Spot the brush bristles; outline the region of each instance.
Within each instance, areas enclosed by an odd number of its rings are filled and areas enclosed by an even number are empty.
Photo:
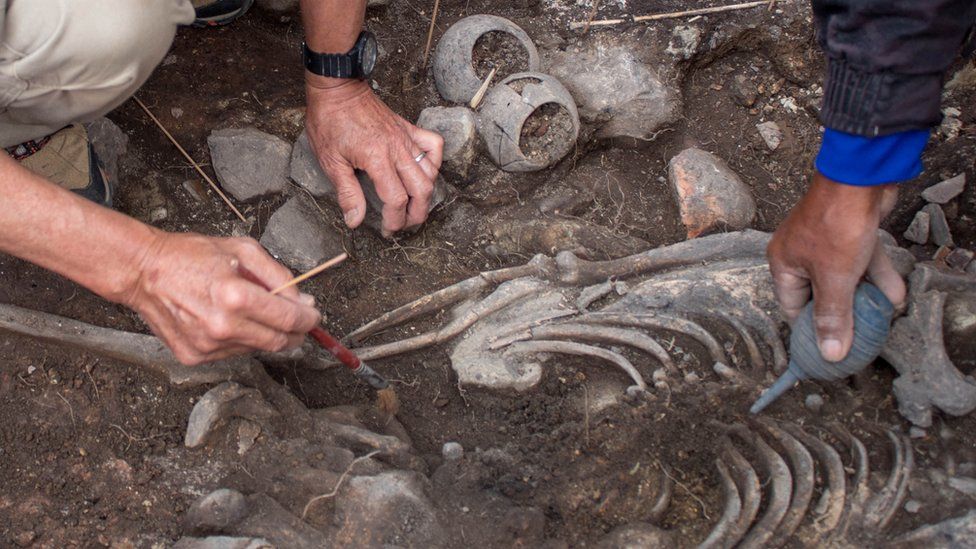
[[[377,404],[379,411],[384,417],[391,418],[397,415],[400,405],[399,400],[396,393],[391,386],[377,391]]]

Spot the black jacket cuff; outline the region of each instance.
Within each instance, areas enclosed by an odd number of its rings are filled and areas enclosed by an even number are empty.
[[[845,59],[829,59],[820,119],[823,125],[834,130],[867,137],[881,136],[911,130],[925,129],[938,125],[941,121],[940,105],[943,75],[937,73],[910,75],[887,72],[867,72],[851,66]]]

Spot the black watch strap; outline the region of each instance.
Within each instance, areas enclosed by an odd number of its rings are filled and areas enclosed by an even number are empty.
[[[352,55],[348,54],[322,54],[310,50],[306,43],[303,42],[303,60],[305,68],[314,74],[321,76],[335,78],[358,78],[359,76],[355,61]]]

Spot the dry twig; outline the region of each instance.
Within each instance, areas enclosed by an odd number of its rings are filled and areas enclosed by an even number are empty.
[[[433,9],[424,52],[421,65],[421,69],[425,69],[426,67],[432,43],[432,40],[438,14],[440,0],[435,0]]]
[[[242,214],[211,178],[204,172],[200,166],[186,151],[178,142],[158,119],[138,97],[133,96],[133,100],[136,102],[168,139],[179,151],[184,157],[189,162],[240,220],[246,223],[246,219]]]
[[[374,451],[354,459],[341,475],[335,485],[331,492],[311,498],[304,508],[301,516],[301,520],[305,520],[312,505],[320,500],[332,498],[337,494],[343,483],[356,465],[361,462],[371,458],[380,453],[380,450],[374,450]]]
[[[609,26],[632,22],[642,22],[708,14],[738,10],[747,9],[770,4],[770,0],[759,0],[751,2],[723,6],[719,6],[689,10],[624,18],[612,19],[593,21],[592,20],[571,22],[569,26],[571,30],[584,29],[588,30],[591,26]]]
[[[600,0],[593,0],[593,5],[590,12],[589,12],[585,26],[583,28],[583,34],[588,33],[590,27],[597,14],[600,4]]]

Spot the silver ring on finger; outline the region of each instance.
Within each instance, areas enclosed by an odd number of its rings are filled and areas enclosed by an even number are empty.
[[[426,150],[417,155],[414,159],[416,163],[420,163],[427,155],[427,154]]]

